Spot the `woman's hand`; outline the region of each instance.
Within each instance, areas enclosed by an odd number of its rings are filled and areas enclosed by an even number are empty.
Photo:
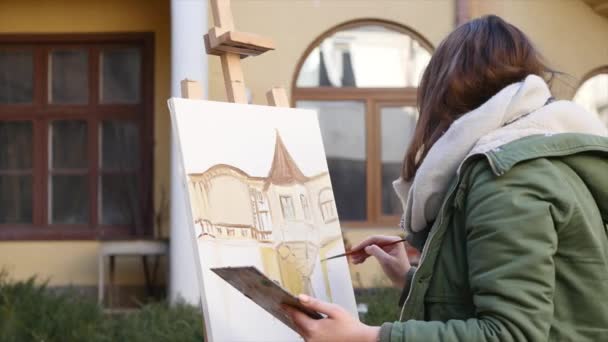
[[[383,247],[378,246],[386,244],[402,239],[397,236],[386,236],[376,235],[366,239],[351,249],[358,252],[351,255],[351,259],[354,264],[362,264],[370,255],[375,257],[380,264],[384,272],[392,282],[395,287],[402,288],[405,286],[406,274],[411,267],[404,243],[399,243]]]
[[[285,306],[285,310],[287,310],[297,328],[297,332],[308,342],[374,342],[378,341],[379,333],[380,328],[365,325],[352,317],[349,313],[339,306],[334,304],[324,302],[320,300],[304,295],[299,295],[298,298],[303,305],[317,312],[327,315],[327,318],[319,320],[312,319],[300,311],[289,306]]]

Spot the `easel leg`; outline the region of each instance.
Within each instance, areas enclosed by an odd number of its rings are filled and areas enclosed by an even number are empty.
[[[239,55],[232,53],[226,53],[220,56],[226,88],[229,103],[230,102],[245,104],[248,104],[243,74]]]
[[[103,305],[105,285],[104,259],[103,254],[100,253],[98,257],[98,304],[102,307],[104,306]]]
[[[146,287],[147,296],[152,298],[153,294],[150,272],[149,269],[147,256],[143,255],[145,256],[142,256],[142,260]]]
[[[109,269],[110,277],[109,282],[108,301],[109,299],[108,307],[111,308],[113,307],[113,298],[114,286],[115,266],[115,257],[114,255],[110,255],[110,262]]]

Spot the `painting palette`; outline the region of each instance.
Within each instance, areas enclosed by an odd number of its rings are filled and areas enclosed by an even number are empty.
[[[280,306],[285,305],[293,307],[314,319],[322,319],[324,316],[303,306],[296,297],[289,293],[278,284],[267,277],[260,271],[256,267],[235,267],[213,268],[212,271],[229,283],[245,296],[262,307],[268,312],[290,327],[295,330],[293,324],[286,311]]]

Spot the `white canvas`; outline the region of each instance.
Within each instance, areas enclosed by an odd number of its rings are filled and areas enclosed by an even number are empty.
[[[296,333],[247,298],[211,271],[212,267],[254,266],[293,294],[306,293],[326,301],[337,303],[357,317],[356,305],[346,258],[341,258],[321,263],[322,258],[345,252],[316,112],[308,110],[236,104],[196,100],[170,99],[169,104],[172,116],[173,130],[177,137],[182,165],[181,177],[188,202],[189,227],[173,227],[173,229],[189,229],[198,260],[199,278],[207,338],[212,342],[241,341],[289,342],[302,340]]]

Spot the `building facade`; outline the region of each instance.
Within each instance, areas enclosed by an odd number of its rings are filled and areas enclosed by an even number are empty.
[[[187,77],[201,81],[210,100],[226,100],[219,58],[204,56],[202,36],[212,24],[205,0],[60,0],[54,1],[0,0],[0,265],[16,280],[36,275],[57,287],[74,285],[87,291],[97,285],[97,254],[101,241],[120,239],[170,239],[179,225],[178,202],[172,197],[171,166],[171,132],[166,99],[179,95],[179,80]],[[272,37],[278,50],[243,61],[244,76],[254,104],[265,104],[264,93],[275,85],[287,87],[293,106],[318,109],[335,193],[335,205],[347,240],[354,244],[370,234],[395,234],[400,208],[390,189],[390,181],[397,176],[401,158],[416,120],[415,96],[418,79],[435,46],[461,21],[487,14],[498,14],[527,33],[553,67],[563,73],[553,88],[558,98],[573,98],[605,118],[608,105],[608,0],[432,0],[231,0],[237,29]],[[117,259],[116,283],[124,292],[142,289],[144,276],[139,259]],[[384,285],[378,265],[372,261],[350,269],[356,288]],[[188,260],[187,248],[173,248],[174,260]],[[172,278],[175,284],[188,283],[187,272]],[[169,274],[168,263],[161,268]]]

